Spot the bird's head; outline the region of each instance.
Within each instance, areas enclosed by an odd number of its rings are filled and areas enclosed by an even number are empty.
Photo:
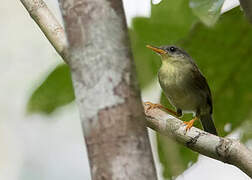
[[[187,63],[191,62],[191,57],[182,49],[176,46],[172,45],[163,46],[157,47],[149,45],[146,46],[146,47],[152,50],[157,53],[157,54],[161,56],[162,62],[168,62],[183,63]]]

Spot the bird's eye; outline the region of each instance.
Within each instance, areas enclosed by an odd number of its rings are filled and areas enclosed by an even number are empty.
[[[171,47],[168,49],[172,52],[175,52],[176,50],[176,48],[172,46],[173,47]]]

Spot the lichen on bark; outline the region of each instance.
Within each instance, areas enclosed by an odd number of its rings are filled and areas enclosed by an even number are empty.
[[[69,44],[69,51],[68,59],[72,74],[76,98],[79,108],[82,126],[84,130],[84,136],[86,141],[91,169],[92,179],[112,179],[152,180],[156,180],[156,174],[144,118],[143,109],[140,97],[132,55],[130,50],[128,34],[125,19],[121,1],[109,0],[60,0],[60,2]]]

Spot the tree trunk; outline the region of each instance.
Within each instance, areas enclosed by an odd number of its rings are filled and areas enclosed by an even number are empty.
[[[92,178],[94,180],[153,180],[157,179],[149,141],[145,124],[142,104],[140,99],[140,95],[136,78],[135,68],[133,64],[125,18],[121,1],[109,0],[59,0],[63,17],[69,46],[67,60],[71,69],[76,98],[78,104],[82,125],[87,146]]]

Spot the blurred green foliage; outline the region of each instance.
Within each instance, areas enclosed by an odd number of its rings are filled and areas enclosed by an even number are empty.
[[[191,8],[193,12],[205,25],[209,26],[213,26],[217,21],[221,14],[221,9],[224,2],[224,0],[190,0],[189,5]]]
[[[205,8],[201,8],[190,9],[188,1],[182,0],[163,0],[160,4],[151,6],[151,18],[137,17],[132,20],[132,26],[129,30],[138,78],[141,88],[145,87],[155,79],[161,62],[159,57],[144,46],[148,44],[155,45],[175,44],[180,46],[186,50],[192,56],[207,79],[211,89],[213,97],[214,109],[214,117],[216,126],[220,135],[225,136],[224,126],[228,123],[232,125],[232,130],[238,128],[243,122],[244,132],[241,140],[246,141],[252,137],[251,133],[251,126],[248,126],[247,122],[251,121],[252,87],[252,75],[251,71],[252,63],[252,28],[238,7],[222,15],[214,26],[209,27],[200,22],[199,19],[209,18],[208,21],[213,24],[218,18],[220,10],[221,4],[214,5],[208,0],[203,1],[208,3]],[[36,89],[29,100],[28,107],[28,112],[41,112],[49,114],[58,107],[64,105],[73,101],[74,97],[71,79],[68,67],[65,65],[60,65],[48,76],[41,86]],[[158,134],[157,137],[159,158],[164,168],[163,171],[164,177],[169,178],[179,175],[186,169],[191,162],[195,162],[197,158],[197,153],[181,146],[172,140]],[[207,17],[207,12],[213,5],[215,9],[216,16],[212,17]],[[161,103],[166,106],[172,108],[163,94],[161,98]],[[188,120],[193,117],[189,114],[183,116],[183,120]],[[191,2],[200,3],[200,0],[191,0]],[[198,121],[195,126],[202,128]],[[221,0],[211,2],[222,3]],[[196,14],[199,18],[197,20]]]
[[[66,64],[62,64],[62,65],[57,66],[48,76],[43,82],[33,93],[30,98],[28,103],[27,108],[28,113],[33,113],[37,112],[44,113],[48,114],[52,112],[58,107],[65,105],[73,101],[74,99],[74,93],[72,85],[71,77],[70,73],[69,68]]]
[[[251,140],[252,138],[252,113],[250,113],[250,117],[248,117],[247,121],[244,122],[241,126],[241,136],[240,140],[244,143],[248,143],[250,140],[250,148],[252,148]]]
[[[194,58],[200,68],[205,75],[212,91],[214,107],[214,118],[219,134],[224,136],[228,134],[223,130],[226,123],[231,123],[233,129],[238,127],[242,122],[243,120],[247,119],[251,111],[252,97],[252,75],[251,71],[252,63],[251,56],[252,58],[252,26],[245,18],[243,12],[241,12],[239,8],[236,8],[222,15],[220,19],[213,28],[209,28],[200,23],[196,24],[189,35],[179,44],[188,51],[190,55]]]

